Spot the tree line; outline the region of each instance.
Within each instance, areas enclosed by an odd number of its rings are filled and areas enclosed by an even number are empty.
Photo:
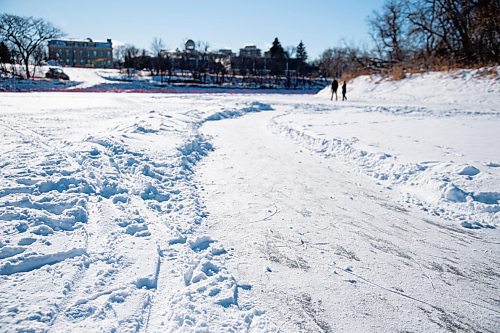
[[[289,47],[285,50],[277,37],[273,42],[268,57],[258,57],[232,56],[224,61],[214,52],[209,52],[209,42],[198,42],[196,56],[187,53],[171,58],[168,53],[163,53],[165,45],[161,38],[154,38],[149,51],[139,49],[132,45],[123,45],[114,48],[114,66],[118,68],[133,69],[150,71],[151,75],[164,76],[169,80],[179,72],[188,72],[194,82],[207,83],[207,77],[213,83],[224,83],[226,77],[245,76],[247,81],[254,81],[261,84],[275,84],[279,81],[285,81],[284,85],[296,87],[300,77],[304,81],[306,76],[315,74],[315,67],[308,62],[308,56],[305,45],[302,41],[295,47]],[[44,19],[6,14],[0,14],[0,74],[5,75],[9,74],[20,77],[34,78],[37,66],[41,66],[47,59],[47,44],[49,40],[65,36],[62,31]],[[18,66],[7,66],[7,64],[19,64],[24,68],[24,73],[20,72]],[[274,83],[263,78],[270,76],[274,78]]]
[[[436,59],[447,59],[451,62],[463,65],[486,64],[498,63],[499,57],[500,21],[499,4],[498,0],[392,0],[386,2],[381,11],[375,13],[370,17],[369,21],[379,54],[392,63],[400,62],[413,59],[419,59],[430,62]]]
[[[193,57],[171,57],[162,53],[165,46],[161,38],[154,38],[150,52],[127,45],[114,48],[115,67],[147,69],[153,74],[171,77],[177,70],[190,72],[193,78],[198,81],[210,75],[223,82],[228,75],[240,75],[259,78],[266,76],[289,80],[291,75],[298,77],[310,76],[339,77],[346,74],[353,76],[378,72],[410,69],[429,70],[444,67],[474,67],[499,64],[500,16],[500,0],[386,0],[382,7],[367,18],[369,33],[375,46],[369,49],[346,45],[326,49],[318,59],[309,61],[305,45],[302,41],[295,47],[283,48],[277,37],[273,42],[268,57],[253,58],[249,57],[231,57],[231,64],[224,63],[209,51],[209,42],[199,42],[197,47],[202,56],[193,62]],[[22,65],[27,78],[33,77],[36,68],[47,58],[46,45],[49,40],[62,37],[64,33],[49,22],[39,18],[25,17],[8,14],[0,14],[0,72],[6,73],[15,70],[15,66],[9,67],[5,64],[13,63]]]
[[[302,41],[295,47],[288,47],[286,51],[282,46],[278,38],[275,38],[269,51],[269,57],[234,55],[226,57],[218,52],[211,52],[208,48],[208,42],[198,42],[197,52],[177,51],[173,57],[171,52],[164,52],[165,45],[161,38],[155,37],[151,45],[151,52],[140,50],[132,45],[119,46],[115,51],[116,63],[118,67],[141,70],[145,69],[157,74],[166,71],[189,71],[193,73],[202,73],[206,72],[213,73],[220,72],[224,74],[232,70],[237,70],[239,74],[244,75],[248,74],[257,75],[264,73],[275,76],[284,75],[292,71],[304,76],[311,73],[311,66],[307,63],[308,56],[305,45]]]
[[[318,62],[319,68],[329,76],[338,76],[345,74],[356,75],[360,73],[372,73],[386,70],[393,71],[397,69],[402,70],[413,68],[422,70],[437,69],[444,67],[474,67],[499,64],[500,16],[498,0],[387,0],[380,10],[375,11],[367,19],[370,34],[375,46],[373,50],[364,50],[351,46],[347,46],[328,49],[323,53]]]

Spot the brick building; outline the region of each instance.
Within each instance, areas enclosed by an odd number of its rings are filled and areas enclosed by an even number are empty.
[[[74,67],[103,68],[113,68],[113,52],[111,39],[107,39],[106,41],[99,41],[88,38],[86,39],[56,39],[49,41],[48,45],[49,51],[49,60],[54,60],[63,66]]]
[[[239,56],[243,58],[260,58],[261,56],[261,50],[254,45],[248,45],[243,48],[241,48],[239,52]]]

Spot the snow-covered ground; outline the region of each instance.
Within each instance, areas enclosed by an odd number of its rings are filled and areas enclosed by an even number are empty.
[[[4,91],[20,91],[24,92],[35,91],[42,91],[87,90],[100,89],[101,92],[114,88],[125,87],[129,89],[153,88],[156,87],[147,80],[139,76],[135,77],[133,82],[121,82],[128,78],[117,69],[97,69],[87,68],[59,67],[68,76],[70,80],[50,79],[45,78],[45,74],[50,70],[48,69],[59,66],[53,66],[45,65],[36,68],[35,80],[22,80],[15,78],[0,78],[0,89]],[[17,71],[22,73],[24,72],[22,68],[18,68]]]
[[[500,328],[499,222],[500,218],[500,89],[498,79],[469,70],[452,73],[432,73],[395,81],[360,76],[348,85],[348,102],[331,101],[328,89],[315,96],[205,94],[189,95],[62,92],[0,93],[0,331],[105,332],[233,331],[332,332],[470,331],[497,332]],[[81,85],[99,84],[96,72],[82,74]]]

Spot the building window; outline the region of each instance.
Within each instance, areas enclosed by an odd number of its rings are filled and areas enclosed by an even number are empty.
[[[97,52],[95,49],[93,52],[94,57],[97,57]]]
[[[80,59],[80,64],[83,65],[84,64],[84,60],[82,59]]]
[[[107,51],[107,57],[109,58],[111,54],[111,52],[109,51]]]
[[[90,58],[90,51],[87,51],[87,58]]]
[[[83,52],[81,49],[79,52],[80,57],[83,57]]]

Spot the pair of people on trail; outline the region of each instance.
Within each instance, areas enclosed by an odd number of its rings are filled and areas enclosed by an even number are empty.
[[[333,100],[333,96],[335,93],[336,100],[338,100],[337,89],[338,91],[339,82],[335,79],[334,79],[331,86],[332,95],[331,96],[331,100]],[[345,80],[342,86],[342,101],[347,100],[346,93],[346,82]]]

